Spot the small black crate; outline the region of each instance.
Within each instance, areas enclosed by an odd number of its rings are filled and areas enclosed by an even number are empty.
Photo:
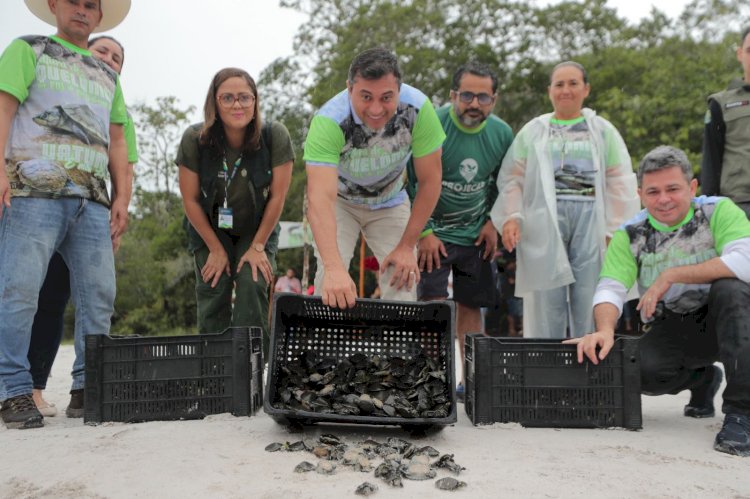
[[[237,416],[253,415],[262,404],[262,329],[254,328],[230,328],[219,334],[190,335],[165,337],[124,337],[116,338],[99,335],[91,335],[86,338],[85,399],[84,423],[98,423],[106,421],[132,422],[185,419],[201,419],[208,415],[229,412]]]
[[[608,356],[596,366],[586,359],[582,364],[578,364],[576,345],[562,344],[560,340],[509,338],[493,338],[474,333],[466,336],[465,357],[466,386],[465,410],[473,424],[516,422],[529,427],[568,427],[591,428],[620,427],[638,430],[642,425],[640,391],[640,362],[637,339],[618,338]]]
[[[308,297],[280,292],[274,296],[271,332],[271,342],[263,410],[279,423],[294,421],[305,423],[329,422],[386,425],[425,426],[453,424],[457,421],[454,369],[454,345],[455,337],[454,306],[452,302],[404,302],[370,299],[358,299],[352,309],[336,309],[324,305],[319,297]],[[278,404],[280,395],[277,386],[282,366],[295,360],[305,351],[313,351],[321,360],[325,358],[340,361],[356,353],[385,356],[399,356],[409,360],[421,352],[434,360],[446,373],[446,382],[450,390],[451,411],[446,418],[420,418],[327,414],[283,408]]]

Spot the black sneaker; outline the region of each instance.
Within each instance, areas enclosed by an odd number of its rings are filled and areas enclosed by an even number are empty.
[[[720,452],[724,452],[729,454],[746,457],[750,456],[750,416],[735,414],[727,414],[724,420],[723,427],[717,435],[714,444],[714,449]]]
[[[689,417],[698,418],[703,418],[714,417],[715,413],[714,404],[714,398],[723,379],[723,375],[722,371],[718,366],[712,365],[706,369],[703,379],[699,385],[691,390],[691,397],[689,402],[684,408],[684,415]]]
[[[76,389],[70,391],[71,398],[68,406],[65,411],[67,418],[82,418],[84,415],[84,389]]]
[[[36,407],[31,394],[26,394],[10,398],[4,401],[0,410],[0,414],[6,427],[10,429],[23,429],[38,428],[43,426],[43,417]]]

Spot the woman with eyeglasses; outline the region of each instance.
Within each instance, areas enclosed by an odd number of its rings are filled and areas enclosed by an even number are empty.
[[[284,125],[278,122],[263,124],[260,114],[259,98],[255,82],[246,71],[235,68],[224,68],[215,75],[210,85],[204,107],[204,122],[190,127],[185,131],[175,160],[179,167],[179,181],[185,213],[188,220],[189,248],[194,257],[199,333],[218,333],[229,327],[261,326],[264,332],[264,348],[268,347],[268,322],[269,288],[274,273],[279,229],[278,223],[291,179],[294,156],[290,136]]]
[[[576,62],[568,61],[556,65],[551,73],[548,93],[554,112],[534,118],[521,129],[504,159],[498,179],[499,196],[491,212],[492,221],[501,234],[504,247],[509,251],[517,249],[516,295],[523,298],[524,336],[538,338],[579,337],[594,330],[592,310],[593,298],[604,251],[613,231],[637,212],[640,206],[629,154],[621,136],[611,123],[582,105],[591,90],[585,68]]]

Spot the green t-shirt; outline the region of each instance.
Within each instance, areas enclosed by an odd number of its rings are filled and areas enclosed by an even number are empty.
[[[128,153],[128,163],[133,164],[137,163],[139,159],[137,147],[137,138],[133,119],[130,113],[128,111],[128,118],[127,122],[124,126],[124,132]]]
[[[109,156],[109,123],[126,124],[127,112],[117,74],[90,53],[57,37],[32,36],[14,40],[0,57],[0,90],[14,96],[20,103],[10,131],[6,153],[6,169],[13,197],[81,197],[109,206],[110,201],[107,187]]]
[[[352,203],[366,205],[372,209],[386,208],[401,205],[407,198],[404,190],[406,165],[412,155],[417,158],[425,156],[439,149],[445,136],[430,100],[420,91],[406,84],[401,84],[397,109],[394,116],[382,130],[370,130],[355,113],[351,105],[348,91],[344,90],[326,103],[313,118],[305,143],[304,159],[308,166],[338,168],[338,196]]]
[[[427,225],[441,241],[467,246],[473,245],[498,195],[496,180],[503,159],[513,140],[513,134],[509,125],[492,113],[482,124],[475,128],[467,128],[460,123],[451,104],[437,110],[438,117],[446,134],[442,150],[442,184],[440,197]],[[417,180],[413,171],[413,164],[410,164],[409,183],[413,183]],[[417,186],[412,184],[409,191],[414,191]]]
[[[750,237],[750,223],[742,210],[726,198],[701,196],[693,200],[693,205],[684,220],[672,227],[665,227],[643,210],[614,233],[607,250],[600,277],[614,279],[629,289],[637,281],[640,292],[644,293],[664,270],[678,266],[698,264],[720,255],[727,244],[738,239]],[[690,312],[706,303],[710,284],[694,284],[674,283],[663,298],[669,310],[682,313]]]

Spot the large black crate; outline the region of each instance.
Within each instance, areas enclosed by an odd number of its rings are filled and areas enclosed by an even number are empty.
[[[86,338],[85,399],[84,423],[97,423],[106,421],[135,422],[159,420],[200,419],[208,415],[229,412],[237,416],[253,415],[262,404],[262,329],[254,328],[230,328],[219,334],[190,335],[165,337],[124,337],[116,338],[93,334]]]
[[[480,334],[471,334],[466,337],[465,356],[466,387],[465,410],[473,424],[517,422],[530,427],[569,427],[592,428],[621,427],[638,430],[642,425],[640,390],[640,361],[637,338],[618,338],[608,356],[596,366],[587,359],[579,365],[575,345],[562,344],[559,340],[487,337]]]
[[[271,332],[271,342],[263,410],[279,423],[294,421],[305,423],[328,422],[385,425],[443,425],[455,423],[457,419],[454,368],[454,347],[455,335],[454,306],[452,302],[404,302],[370,299],[358,299],[352,309],[336,309],[324,305],[319,297],[310,297],[280,292],[274,296]],[[281,367],[297,359],[303,351],[313,351],[321,360],[325,358],[340,361],[356,353],[368,355],[397,356],[410,359],[422,352],[437,362],[441,369],[445,369],[447,385],[450,389],[451,411],[446,418],[415,418],[328,414],[287,409],[277,405],[280,395],[277,388]]]

